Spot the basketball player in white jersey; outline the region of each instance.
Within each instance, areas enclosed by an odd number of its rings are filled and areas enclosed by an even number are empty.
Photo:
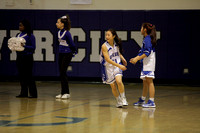
[[[111,29],[109,29],[106,33],[106,42],[102,45],[100,59],[102,73],[102,77],[103,83],[110,84],[111,88],[112,88],[112,92],[115,97],[117,101],[116,107],[120,108],[123,106],[127,106],[128,104],[126,100],[125,93],[124,85],[122,81],[122,71],[125,71],[126,69],[127,63],[125,59],[122,55],[122,49],[121,40],[118,36],[115,30]],[[124,65],[121,64],[121,60],[122,61]]]

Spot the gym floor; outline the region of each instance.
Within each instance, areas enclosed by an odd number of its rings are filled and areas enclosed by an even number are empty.
[[[15,96],[19,94],[20,90],[20,86],[18,82],[0,82],[0,133],[24,133],[22,132],[31,133],[83,133],[200,133],[200,87],[195,87],[180,85],[155,85],[156,90],[155,101],[157,108],[150,108],[134,107],[132,103],[136,102],[141,95],[142,91],[142,83],[125,83],[126,95],[129,105],[122,108],[116,108],[115,106],[116,102],[112,94],[110,86],[101,83],[87,82],[70,82],[71,98],[67,100],[55,99],[55,96],[60,93],[60,83],[56,81],[37,81],[38,94],[38,98],[16,98]]]

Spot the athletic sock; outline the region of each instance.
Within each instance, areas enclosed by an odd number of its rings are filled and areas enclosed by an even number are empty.
[[[154,102],[154,98],[149,98],[150,100]]]
[[[124,98],[125,97],[125,93],[123,92],[124,93],[120,93],[121,97]]]
[[[147,98],[142,96],[141,99],[144,100]]]
[[[121,101],[121,96],[120,95],[117,97],[115,97],[117,101]]]

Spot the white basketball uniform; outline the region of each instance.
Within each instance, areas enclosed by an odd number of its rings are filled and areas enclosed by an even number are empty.
[[[122,70],[119,68],[111,64],[106,61],[102,52],[101,50],[100,55],[100,61],[101,65],[102,79],[103,83],[110,84],[114,82],[115,82],[115,77],[118,75],[122,75]],[[115,61],[116,63],[121,64],[121,62],[119,48],[114,41],[114,47],[110,46],[108,42],[103,43],[105,44],[108,50],[108,54],[111,60]]]

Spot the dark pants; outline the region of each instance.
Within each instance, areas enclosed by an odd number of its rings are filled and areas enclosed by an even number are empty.
[[[31,96],[37,97],[37,90],[35,82],[33,79],[32,73],[33,65],[33,55],[19,55],[21,54],[17,55],[17,59],[16,61],[19,74],[21,89],[20,95],[27,96],[28,96],[28,90],[30,95]]]
[[[67,73],[67,69],[71,61],[72,57],[72,53],[59,53],[59,68],[61,83],[61,92],[62,96],[64,94],[70,94],[69,90],[68,79],[67,75],[66,71]]]

